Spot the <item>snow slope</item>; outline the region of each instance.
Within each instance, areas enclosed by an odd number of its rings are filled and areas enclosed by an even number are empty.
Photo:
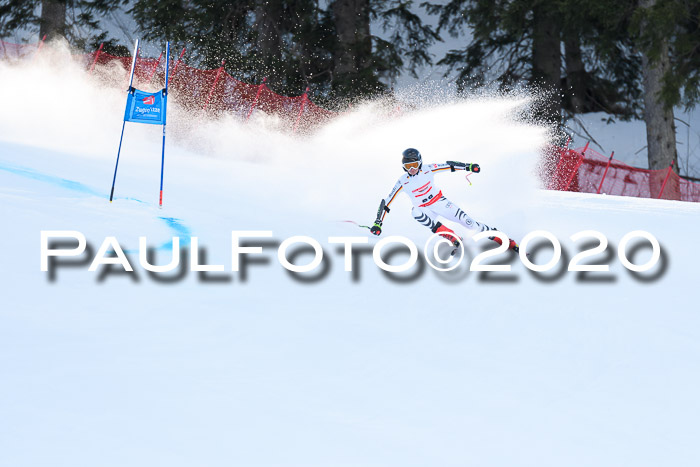
[[[42,62],[0,68],[0,156],[0,282],[2,289],[0,319],[0,465],[23,466],[282,465],[473,466],[697,466],[700,318],[694,301],[699,255],[692,243],[700,227],[700,205],[687,203],[540,191],[532,171],[544,133],[515,119],[523,102],[485,98],[427,108],[398,119],[386,119],[380,106],[363,106],[310,138],[300,139],[277,132],[272,121],[261,116],[248,126],[232,121],[197,121],[172,109],[166,153],[165,207],[157,209],[160,128],[128,125],[113,204],[108,200],[124,95],[47,58]],[[519,238],[536,229],[552,232],[563,245],[562,266],[581,248],[568,237],[582,230],[598,230],[611,241],[608,251],[591,259],[610,265],[609,273],[529,272],[516,256],[497,257],[512,265],[512,272],[481,274],[461,267],[449,275],[426,269],[386,275],[372,262],[371,252],[361,251],[354,272],[344,272],[342,251],[328,243],[328,236],[367,236],[367,231],[343,221],[371,222],[378,203],[400,174],[398,155],[407,146],[419,147],[427,160],[462,160],[481,163],[483,174],[442,174],[436,176],[446,195],[475,217]],[[40,231],[73,229],[84,233],[94,253],[106,236],[116,236],[137,271],[129,273],[105,267],[89,272],[90,256],[46,272],[40,271]],[[225,272],[147,274],[138,262],[138,237],[146,235],[160,265],[169,262],[171,238],[196,236],[209,264],[221,264]],[[311,236],[324,246],[327,272],[292,276],[277,261],[276,243],[297,235]],[[651,232],[662,246],[661,262],[647,273],[632,274],[621,265],[616,248],[624,235],[637,229]],[[232,230],[272,230],[273,236],[244,276],[230,271]],[[383,237],[369,239],[368,248],[386,235],[403,235],[421,246],[429,235],[410,216],[407,199],[399,199],[388,216]],[[628,256],[639,265],[652,255],[647,247]],[[543,264],[552,256],[550,248],[535,252],[534,263]],[[469,260],[479,250],[467,239]],[[312,256],[301,253],[294,262],[305,264]]]

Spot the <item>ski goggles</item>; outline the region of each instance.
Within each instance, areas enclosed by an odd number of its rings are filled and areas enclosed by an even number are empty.
[[[404,163],[403,165],[405,169],[407,171],[414,168],[418,170],[420,166],[420,162],[410,162],[408,163]]]

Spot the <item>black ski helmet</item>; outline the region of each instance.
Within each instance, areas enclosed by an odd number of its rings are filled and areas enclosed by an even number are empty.
[[[402,165],[407,163],[414,162],[419,162],[419,170],[422,166],[422,158],[420,153],[417,149],[411,148],[407,148],[409,149],[404,150],[402,156]],[[404,171],[408,172],[404,165]]]

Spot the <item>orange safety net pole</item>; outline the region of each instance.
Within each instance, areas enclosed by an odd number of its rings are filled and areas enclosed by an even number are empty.
[[[572,138],[568,138],[567,141],[565,150],[560,152],[560,157],[558,162],[553,172],[551,179],[549,180],[548,189],[555,189],[555,184],[557,180],[555,178],[559,172],[559,170],[563,162],[564,158],[564,154],[568,154],[569,148],[569,144]]]
[[[38,56],[44,44],[45,40],[47,36],[45,35],[44,35],[40,42],[39,42],[36,53],[34,56],[34,60]]]
[[[178,60],[175,65],[171,74],[170,73],[169,81],[172,81],[173,78],[181,61],[183,56],[184,56],[186,50],[187,49],[183,47],[182,51]]]
[[[162,51],[158,59],[154,65],[152,72],[148,80],[149,85],[150,84],[156,72],[158,66],[162,58],[163,53]]]
[[[308,100],[307,94],[308,96],[309,87],[307,87],[302,97],[302,102],[300,110],[297,117],[293,131],[295,134],[297,129],[299,123],[306,104],[307,98]]]
[[[92,65],[89,71],[89,74],[93,74],[92,73],[96,65],[98,59],[100,55],[103,48],[104,43],[101,43],[98,49],[95,53],[95,57],[93,61]]]
[[[600,192],[602,188],[603,183],[605,179],[612,161],[614,155],[614,151],[613,151],[610,156],[603,175],[599,186],[597,190],[597,194],[600,194]]]
[[[217,83],[219,79],[220,75],[224,68],[225,60],[222,60],[222,62],[221,66],[218,70],[213,84],[203,108],[203,110],[206,110],[208,106],[210,100],[212,96],[215,89]]]
[[[585,154],[588,148],[590,142],[587,142],[575,167],[570,177],[566,186],[563,191],[568,191],[568,190],[580,167],[585,157]]]
[[[246,120],[248,120],[257,104],[260,95],[262,91],[265,86],[265,83],[267,79],[267,77],[265,77],[260,85],[259,85],[257,93],[246,117]]]
[[[672,171],[673,166],[675,162],[673,160],[669,167],[665,178],[662,185],[660,192],[657,198],[657,199],[661,199],[662,193],[663,195],[664,190]]]

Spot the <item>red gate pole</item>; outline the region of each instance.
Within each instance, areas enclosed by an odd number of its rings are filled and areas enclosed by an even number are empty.
[[[293,131],[295,134],[299,123],[308,98],[307,96],[309,89],[309,87],[307,87],[302,97],[302,102],[300,110],[296,121]]]
[[[162,58],[163,53],[162,51],[159,57],[154,66],[148,81],[149,85],[150,84],[154,76],[160,61]]]
[[[186,50],[187,49],[183,47],[182,51],[179,58],[174,67],[172,73],[170,73],[169,81],[173,81],[172,80],[182,59]],[[170,83],[165,83],[168,84]]]
[[[610,156],[603,175],[599,186],[596,194],[600,194],[601,189],[609,168],[614,155],[614,151],[613,151]]]
[[[267,79],[267,77],[265,77],[262,82],[259,86],[254,100],[251,106],[247,115],[246,120],[248,120],[257,104],[260,95],[265,85],[265,83]]]
[[[673,166],[675,162],[673,160],[669,167],[665,178],[662,185],[660,192],[657,198],[657,199],[661,199],[661,197],[663,193],[668,180],[671,174]]]
[[[564,190],[562,191],[568,191],[569,188],[572,182],[576,175],[578,170],[582,163],[585,157],[585,153],[587,150],[590,142],[587,142],[576,165],[576,166],[572,172],[572,173]]]
[[[207,99],[203,108],[203,110],[206,110],[208,106],[210,100],[212,96],[221,73],[223,70],[225,62],[225,60],[222,60],[222,63],[220,68],[218,69],[214,82]]]
[[[93,61],[92,65],[89,71],[89,74],[93,74],[92,73],[96,65],[98,59],[100,55],[103,48],[104,43],[101,43],[98,49],[95,53],[95,57]]]

